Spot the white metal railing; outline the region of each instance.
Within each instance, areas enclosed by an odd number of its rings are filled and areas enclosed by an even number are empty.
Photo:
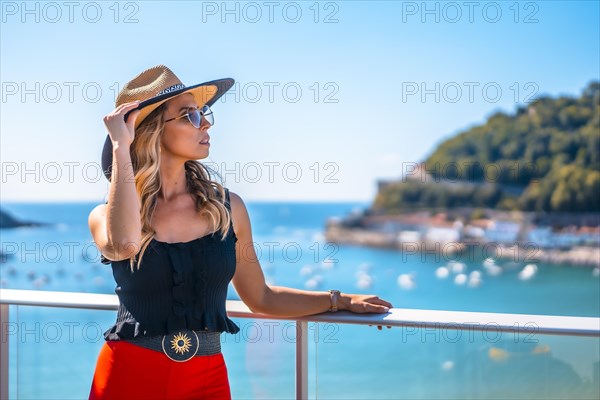
[[[582,317],[468,312],[393,308],[386,314],[360,314],[343,311],[335,313],[326,312],[302,317],[283,317],[257,313],[253,313],[242,301],[229,300],[225,303],[228,317],[264,319],[291,320],[296,321],[297,329],[296,352],[296,399],[308,399],[308,322],[321,322],[439,329],[474,330],[492,332],[514,332],[525,327],[529,333],[592,337],[600,337],[600,318]],[[117,310],[119,302],[116,295],[70,292],[0,289],[0,320],[3,333],[9,320],[9,306],[13,305],[106,310]],[[8,339],[0,342],[0,400],[8,399],[8,371],[9,347]]]

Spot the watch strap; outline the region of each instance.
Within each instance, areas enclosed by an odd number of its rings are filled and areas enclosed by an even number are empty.
[[[331,306],[329,310],[331,312],[337,312],[338,310],[338,300],[340,295],[340,291],[338,290],[329,290],[331,303]]]

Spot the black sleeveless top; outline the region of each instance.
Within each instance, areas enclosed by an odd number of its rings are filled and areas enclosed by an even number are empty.
[[[104,333],[105,340],[118,340],[144,336],[164,335],[185,328],[236,334],[240,329],[226,314],[226,302],[228,285],[235,273],[236,263],[235,244],[237,240],[232,222],[223,242],[221,232],[215,232],[188,242],[167,243],[152,239],[145,252],[139,269],[135,268],[131,273],[129,260],[111,261],[101,255],[101,263],[112,264],[113,275],[117,285],[115,291],[119,299],[119,305],[116,323]],[[230,212],[229,192],[226,188],[226,207]]]

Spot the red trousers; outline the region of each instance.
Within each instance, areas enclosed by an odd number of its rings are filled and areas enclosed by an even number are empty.
[[[90,392],[89,399],[109,399],[113,400],[124,399],[231,399],[227,370],[222,353],[204,356],[195,356],[185,362],[179,362],[169,359],[165,354],[123,341],[106,341],[102,347],[99,354]]]

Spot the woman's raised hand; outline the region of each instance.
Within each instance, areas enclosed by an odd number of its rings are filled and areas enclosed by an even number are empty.
[[[140,101],[135,101],[133,102],[125,103],[119,106],[110,113],[104,116],[103,120],[113,144],[117,143],[119,144],[128,146],[132,143],[135,136],[135,121],[141,110],[132,111],[128,116],[128,121],[123,120],[125,115],[129,111],[134,109],[139,105]]]

